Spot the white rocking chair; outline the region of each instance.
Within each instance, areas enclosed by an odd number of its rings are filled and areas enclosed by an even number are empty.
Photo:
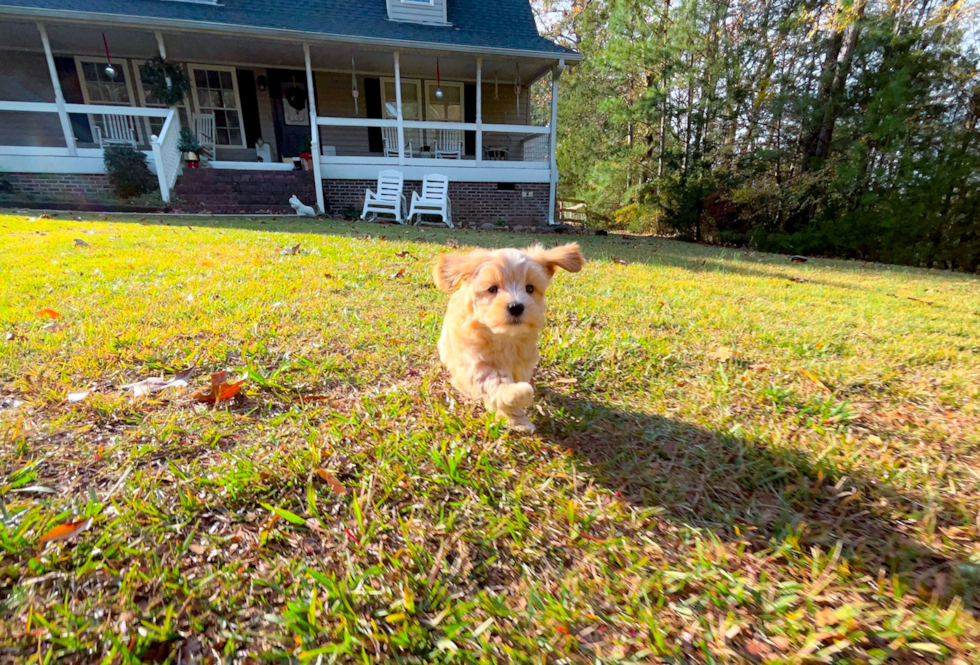
[[[401,172],[394,170],[384,170],[379,173],[377,192],[368,189],[365,193],[365,201],[361,219],[366,220],[371,213],[371,220],[375,219],[379,213],[394,215],[396,221],[400,224],[405,224],[406,199],[403,193],[404,176]]]
[[[439,130],[436,139],[435,154],[436,158],[447,158],[462,159],[463,154],[464,132],[460,130]]]
[[[201,153],[210,161],[216,161],[215,121],[215,117],[214,113],[199,113],[194,115],[193,119],[195,136],[201,145]]]
[[[96,135],[96,141],[100,148],[104,148],[110,145],[129,145],[133,147],[137,146],[135,120],[129,116],[113,114],[100,114],[101,123],[96,123],[95,129]]]
[[[437,174],[429,174],[424,176],[422,192],[421,196],[413,190],[409,215],[409,219],[415,218],[415,225],[421,223],[422,214],[440,215],[449,228],[454,228],[451,211],[451,204],[448,193],[449,181],[448,176]]]
[[[385,158],[396,158],[399,156],[398,143],[398,132],[397,128],[391,127],[382,127],[382,133]],[[406,135],[405,152],[407,157],[413,157],[414,146],[412,141],[408,140]]]

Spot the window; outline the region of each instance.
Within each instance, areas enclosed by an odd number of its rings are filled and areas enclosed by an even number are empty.
[[[83,103],[98,105],[133,106],[133,96],[127,60],[121,59],[113,61],[113,67],[116,71],[115,79],[108,77],[105,72],[108,62],[104,60],[75,57],[77,73],[82,86]],[[94,135],[94,128],[98,127],[105,132],[105,116],[98,114],[88,114],[88,119]],[[131,120],[137,141],[142,143],[141,130],[141,123]]]
[[[193,88],[195,109],[202,113],[215,113],[215,144],[239,147],[245,147],[242,116],[235,69],[231,67],[205,66],[191,66],[190,71]]]
[[[136,90],[138,100],[141,106],[149,108],[168,108],[146,90],[146,61],[134,60],[132,64],[136,75]],[[145,118],[148,135],[158,135],[166,118],[157,118]],[[185,102],[177,105],[181,126],[189,126],[189,119]]]
[[[421,107],[421,80],[401,78],[402,112],[404,119],[418,121],[422,120]],[[395,83],[393,78],[382,78],[382,96],[384,115],[385,119],[397,119],[397,101],[395,89]],[[423,143],[421,139],[421,130],[413,129],[405,129],[406,141],[412,141],[414,146],[417,150]]]
[[[464,87],[462,83],[452,83],[442,82],[441,87],[443,94],[443,99],[437,99],[436,90],[440,88],[435,81],[426,81],[426,120],[434,121],[463,122],[464,118],[463,108],[464,92]]]

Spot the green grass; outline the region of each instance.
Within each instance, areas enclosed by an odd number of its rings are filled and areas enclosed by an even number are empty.
[[[465,247],[525,245],[530,236],[283,219],[38,219],[7,213],[0,225],[0,661],[23,663],[92,662],[602,662],[976,662],[980,600],[980,279],[961,275],[818,259],[799,266],[778,257],[649,239],[581,237],[589,265],[577,275],[560,274],[550,291],[550,326],[543,336],[532,437],[514,434],[451,390],[434,350],[447,297],[431,285],[431,262],[452,237]],[[246,377],[241,397],[212,408],[191,399],[212,372],[227,368]],[[192,386],[138,399],[119,386],[153,376],[169,377],[196,362]],[[40,536],[59,523],[91,516],[92,528],[68,541],[40,544]],[[62,314],[55,322],[37,313],[47,307]]]

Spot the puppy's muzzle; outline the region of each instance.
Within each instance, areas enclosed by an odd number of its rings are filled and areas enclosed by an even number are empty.
[[[509,304],[507,308],[508,313],[515,319],[520,318],[524,312],[525,308],[523,304],[515,302]]]

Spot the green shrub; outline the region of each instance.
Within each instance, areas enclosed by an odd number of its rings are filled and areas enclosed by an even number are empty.
[[[177,148],[181,153],[190,152],[198,153],[201,149],[201,145],[197,139],[192,129],[188,126],[183,126],[180,131],[179,140]]]
[[[106,170],[111,185],[119,198],[128,199],[141,196],[151,191],[154,185],[154,177],[150,171],[144,153],[129,145],[114,145],[104,148],[104,158]]]

